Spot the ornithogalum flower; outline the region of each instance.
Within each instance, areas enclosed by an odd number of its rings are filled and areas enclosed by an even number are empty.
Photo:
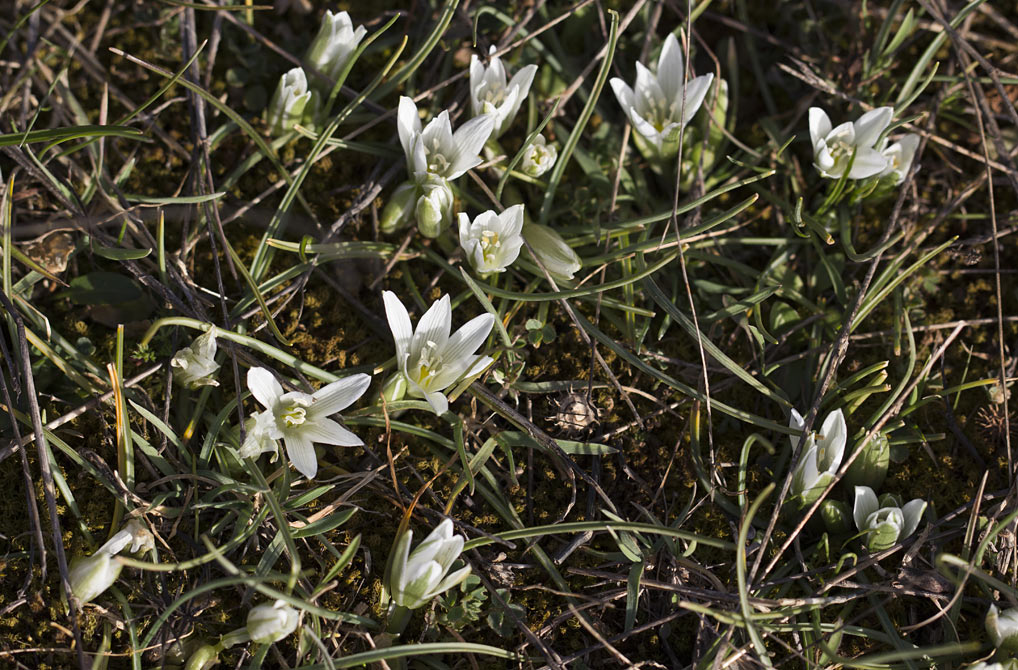
[[[297,610],[287,604],[282,600],[277,600],[273,603],[263,603],[250,609],[246,622],[246,629],[251,641],[261,644],[268,644],[278,641],[291,634],[297,627],[299,614]]]
[[[902,507],[889,495],[879,500],[871,488],[864,486],[856,486],[853,516],[857,528],[867,533],[864,541],[869,551],[874,552],[886,549],[911,535],[916,530],[928,503],[920,499],[914,499]]]
[[[249,369],[247,380],[251,393],[265,409],[256,419],[251,433],[259,433],[251,444],[246,440],[240,453],[247,456],[264,446],[267,440],[283,439],[288,457],[298,471],[310,480],[317,474],[318,465],[313,443],[321,443],[339,446],[363,446],[362,440],[337,422],[328,418],[356,401],[368,389],[371,376],[360,373],[333,382],[310,394],[297,391],[284,393],[282,386],[266,368]]]
[[[713,74],[700,75],[685,83],[684,59],[678,41],[673,34],[668,34],[659,57],[656,75],[640,62],[636,63],[637,74],[635,90],[619,78],[613,78],[610,83],[621,106],[643,143],[637,142],[641,150],[649,159],[666,159],[674,156],[678,153],[680,132],[690,121],[701,105],[713,80]]]
[[[1018,650],[1018,608],[1011,608],[1000,612],[995,605],[991,604],[990,608],[985,618],[985,627],[995,647],[1007,654],[1015,654]]]
[[[129,548],[131,553],[146,552],[154,548],[154,539],[151,533],[141,521],[132,519],[117,533],[91,556],[76,558],[71,564],[68,576],[72,592],[82,602],[88,602],[97,597],[112,585],[120,575],[123,565],[114,559],[117,554]]]
[[[267,123],[273,135],[281,135],[293,129],[294,124],[301,122],[308,104],[312,97],[304,71],[298,67],[290,70],[281,76],[279,83],[267,109]]]
[[[366,33],[364,25],[354,29],[349,15],[345,10],[335,14],[327,9],[324,16],[321,26],[306,55],[306,60],[316,69],[335,81]]]
[[[887,166],[879,176],[883,177],[890,175],[894,177],[895,185],[903,182],[911,167],[920,139],[917,134],[907,134],[889,146],[887,140],[883,141],[885,146],[881,152],[887,162]]]
[[[173,357],[170,362],[174,380],[192,390],[205,386],[219,386],[214,376],[220,365],[214,361],[217,351],[215,326],[211,326],[209,330],[195,339],[190,346],[180,349]]]
[[[847,173],[847,179],[863,179],[881,174],[887,167],[889,161],[876,145],[882,133],[886,130],[892,119],[893,111],[892,107],[881,107],[865,113],[854,122],[845,122],[834,128],[826,112],[813,106],[809,111],[809,125],[811,141],[814,153],[814,165],[822,177],[838,179]]]
[[[571,280],[575,274],[582,266],[580,258],[558,233],[552,228],[534,223],[526,223],[522,232],[523,236],[542,265],[555,280]]]
[[[542,176],[553,167],[557,159],[557,151],[554,145],[549,145],[542,134],[538,134],[532,143],[528,145],[521,159],[520,168],[523,173],[535,178]]]
[[[399,538],[395,546],[388,582],[389,592],[396,605],[412,610],[424,606],[437,596],[460,583],[469,576],[471,569],[469,565],[447,575],[448,571],[463,549],[464,537],[453,533],[453,523],[446,518],[432,531],[418,547],[410,552],[413,532],[409,529]]]
[[[439,416],[448,410],[448,400],[443,391],[461,379],[480,374],[494,361],[491,357],[473,354],[487,337],[495,323],[492,314],[484,314],[474,318],[451,335],[451,303],[448,295],[443,296],[430,307],[421,318],[415,332],[406,309],[394,292],[384,291],[383,298],[388,322],[393,335],[397,354],[397,365],[407,381],[407,392],[413,397],[424,398]]]
[[[421,184],[429,175],[449,180],[455,179],[482,162],[479,152],[490,135],[494,126],[494,117],[488,113],[467,121],[453,134],[448,111],[443,111],[423,129],[416,105],[410,98],[404,96],[400,98],[397,118],[398,134],[408,162],[408,173]]]
[[[509,207],[499,214],[491,210],[481,213],[472,222],[466,213],[459,213],[459,228],[460,244],[473,268],[479,273],[502,272],[517,259],[523,244],[522,230],[524,221],[522,203]]]
[[[802,505],[812,505],[834,478],[843,458],[847,439],[847,427],[841,409],[829,414],[824,421],[820,433],[809,435],[803,449],[802,455],[794,473],[790,491],[794,495],[800,495]],[[801,430],[804,425],[803,417],[793,408],[789,424],[791,428]],[[798,446],[799,436],[790,436],[793,448]]]
[[[527,96],[537,69],[536,65],[531,64],[522,68],[507,82],[507,72],[498,56],[494,55],[496,49],[493,45],[490,50],[491,55],[488,66],[484,66],[476,55],[472,55],[469,69],[471,106],[473,115],[491,114],[494,118],[494,128],[490,137],[497,139],[508,129],[516,115],[522,102]]]

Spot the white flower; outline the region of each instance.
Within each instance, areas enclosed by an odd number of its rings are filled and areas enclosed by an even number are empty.
[[[363,446],[362,440],[338,423],[328,418],[356,401],[367,389],[370,383],[370,376],[360,373],[332,382],[312,394],[297,391],[284,393],[283,388],[267,368],[250,368],[247,379],[248,386],[253,396],[269,413],[269,417],[256,418],[256,429],[265,431],[257,438],[263,444],[264,439],[283,439],[288,457],[298,471],[310,480],[316,475],[318,466],[313,444],[317,442],[340,446]],[[241,452],[247,453],[243,446]]]
[[[335,81],[350,57],[366,34],[366,28],[360,25],[355,31],[349,15],[345,10],[336,14],[326,10],[321,26],[306,55],[306,60],[316,69]]]
[[[989,662],[980,662],[966,667],[962,670],[1018,670],[1018,659],[1011,658],[1003,662],[987,663]]]
[[[212,326],[209,330],[195,339],[190,346],[180,349],[171,359],[170,364],[173,369],[173,377],[175,381],[193,390],[203,386],[218,386],[218,382],[212,376],[219,369],[220,365],[214,361],[217,351],[215,326]]]
[[[416,105],[410,98],[401,95],[397,116],[398,134],[408,162],[408,171],[412,177],[421,182],[430,174],[449,180],[455,179],[482,162],[479,152],[490,135],[494,125],[494,116],[486,114],[472,119],[461,126],[454,135],[447,111],[443,111],[423,128],[418,113]]]
[[[448,398],[441,392],[462,378],[480,374],[493,362],[493,358],[473,354],[487,337],[494,324],[494,317],[487,313],[474,318],[450,336],[452,316],[450,299],[447,294],[434,303],[421,318],[414,332],[407,310],[393,292],[384,291],[383,298],[388,322],[394,338],[399,369],[407,380],[409,394],[413,397],[424,397],[438,416],[448,410]]]
[[[281,600],[277,600],[273,603],[264,603],[251,609],[246,620],[246,630],[252,641],[261,644],[269,644],[280,640],[292,633],[297,628],[299,612]]]
[[[910,169],[921,138],[915,134],[907,134],[895,143],[888,146],[888,142],[885,138],[882,154],[887,162],[887,166],[880,175],[881,177],[891,175],[895,176],[895,185],[902,184]]]
[[[865,486],[856,486],[853,516],[857,529],[867,532],[866,545],[870,552],[881,551],[890,547],[909,536],[916,530],[927,505],[926,501],[915,499],[899,508],[889,496],[884,502],[892,503],[883,507],[872,489]]]
[[[521,171],[531,177],[537,178],[549,171],[554,165],[557,159],[557,151],[554,145],[548,145],[543,135],[539,133],[532,143],[525,150],[521,160]]]
[[[453,523],[446,518],[432,531],[418,547],[410,552],[413,531],[408,530],[400,537],[395,546],[388,587],[392,599],[398,605],[413,610],[425,605],[438,595],[459,584],[469,576],[471,569],[469,565],[446,576],[452,564],[462,552],[464,541],[462,536],[453,534]]]
[[[493,45],[490,50],[491,57],[487,68],[482,64],[476,55],[472,55],[469,69],[470,77],[470,95],[473,115],[491,114],[495,120],[491,138],[497,138],[502,135],[512,122],[517,113],[522,102],[527,96],[537,69],[537,65],[527,65],[517,72],[507,84],[507,73],[499,57],[493,55],[497,49]]]
[[[459,229],[460,243],[474,269],[480,273],[502,272],[517,259],[523,244],[522,230],[524,221],[522,203],[509,207],[499,214],[491,210],[481,213],[472,222],[466,213],[459,213]]]
[[[274,135],[281,135],[293,129],[294,124],[299,123],[303,117],[305,109],[312,96],[304,71],[298,67],[290,70],[281,76],[279,83],[267,110],[267,123]]]
[[[88,602],[99,596],[115,582],[124,566],[113,557],[129,547],[131,553],[146,552],[154,548],[154,539],[151,533],[141,521],[132,518],[123,528],[97,550],[92,556],[76,558],[71,564],[68,575],[72,593],[83,603]]]
[[[985,619],[985,627],[995,647],[1009,654],[1013,654],[1018,651],[1018,608],[1012,608],[999,612],[996,606],[992,603]]]
[[[842,461],[847,440],[847,427],[841,409],[829,414],[824,421],[819,435],[813,434],[808,436],[801,459],[796,468],[791,487],[791,494],[802,496],[802,504],[809,505],[816,501],[833,479]],[[801,430],[804,425],[803,417],[792,408],[789,427]],[[789,436],[794,450],[798,446],[799,436]]]
[[[621,107],[636,131],[647,142],[656,157],[669,158],[677,155],[679,135],[700,107],[713,79],[713,73],[697,77],[684,84],[684,61],[678,41],[673,34],[669,34],[662,48],[658,62],[656,76],[640,62],[636,63],[637,74],[635,91],[620,78],[613,78],[610,82]]]
[[[881,107],[865,113],[854,122],[846,122],[832,129],[832,124],[825,111],[812,106],[809,110],[809,126],[814,155],[814,166],[823,177],[839,179],[844,175],[851,160],[851,168],[848,172],[847,179],[862,179],[883,173],[889,161],[876,147],[877,141],[893,119],[893,107]]]
[[[417,200],[415,212],[418,228],[423,236],[434,239],[448,228],[452,221],[452,210],[454,198],[451,188],[445,179],[429,176],[420,188],[420,195]]]
[[[571,280],[575,274],[582,266],[580,258],[558,233],[549,227],[533,223],[527,223],[523,228],[523,236],[541,263],[553,278],[561,280]]]

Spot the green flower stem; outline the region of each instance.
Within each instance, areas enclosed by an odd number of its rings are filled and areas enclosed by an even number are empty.
[[[412,616],[412,610],[403,606],[397,605],[394,602],[390,610],[387,622],[386,631],[397,638],[402,635]]]

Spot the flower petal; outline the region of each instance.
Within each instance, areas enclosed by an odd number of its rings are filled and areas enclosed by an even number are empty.
[[[927,502],[920,499],[914,499],[908,503],[901,509],[904,517],[904,522],[901,535],[899,539],[903,539],[912,535],[918,527],[927,506]]]
[[[447,179],[455,179],[482,162],[479,152],[493,132],[495,124],[495,119],[493,115],[483,115],[470,120],[458,129],[453,137],[454,151],[453,156],[448,156],[451,164],[449,174],[445,175]]]
[[[436,415],[441,416],[447,411],[449,405],[447,397],[440,391],[425,393],[425,398],[436,414]]]
[[[292,431],[284,434],[283,438],[288,458],[298,472],[310,479],[315,477],[318,467],[317,459],[312,442],[298,432]]]
[[[873,148],[879,137],[889,125],[893,117],[893,107],[880,107],[865,113],[854,122],[856,146],[861,147]]]
[[[488,336],[494,324],[494,316],[487,313],[474,318],[466,323],[449,338],[441,350],[441,358],[448,364],[473,354]]]
[[[853,510],[853,518],[858,529],[862,531],[867,529],[866,524],[867,519],[870,515],[878,510],[879,506],[878,500],[876,494],[870,487],[862,486],[855,486],[855,498]]]
[[[657,80],[666,100],[670,102],[680,97],[682,92],[685,75],[684,68],[684,61],[681,48],[674,34],[670,33],[666,38],[658,59],[657,72]]]
[[[427,310],[418,323],[410,344],[410,353],[415,362],[425,344],[430,341],[442,348],[448,340],[451,327],[451,306],[450,297],[446,293]]]
[[[825,111],[817,107],[811,107],[809,110],[809,126],[811,141],[811,145],[815,148],[819,140],[826,138],[833,128],[831,122]]]
[[[411,143],[413,137],[420,135],[421,131],[421,123],[416,105],[411,98],[405,96],[401,96],[399,102],[397,117],[397,123],[399,138],[405,154],[409,157],[413,154]]]
[[[273,409],[279,398],[283,393],[282,387],[269,370],[261,367],[257,367],[249,369],[247,377],[248,386],[255,399],[267,409]]]
[[[682,109],[682,125],[686,126],[701,106],[706,95],[709,90],[714,76],[712,72],[704,75],[697,77],[689,82],[684,91],[685,101],[678,103],[676,111],[680,108]]]
[[[300,435],[314,443],[320,443],[338,446],[363,446],[363,440],[337,422],[331,419],[319,417],[311,421],[307,421],[299,427]]]
[[[358,373],[331,383],[312,394],[313,404],[310,410],[314,416],[329,416],[344,409],[354,402],[365,393],[371,382],[371,377],[363,373]]]
[[[839,468],[843,459],[847,438],[847,427],[842,410],[838,409],[826,417],[821,430],[822,434],[820,441],[820,452],[824,454],[824,461],[817,464],[820,470],[833,473]]]
[[[868,177],[874,176],[884,171],[888,164],[887,157],[882,153],[871,147],[859,146],[856,149],[851,169],[848,176],[851,179],[864,179]]]
[[[405,364],[405,360],[408,355],[413,334],[413,329],[407,309],[392,291],[383,291],[383,299],[387,320],[394,339],[397,355],[397,359]]]

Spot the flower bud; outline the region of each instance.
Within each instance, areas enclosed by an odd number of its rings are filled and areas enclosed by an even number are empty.
[[[382,395],[386,402],[396,402],[403,399],[407,390],[407,381],[405,376],[399,370],[387,379],[382,388]]]
[[[883,434],[878,434],[873,437],[856,458],[846,473],[843,480],[849,487],[862,486],[867,486],[875,490],[879,489],[886,477],[890,456],[890,448],[888,438]]]
[[[203,644],[192,654],[188,660],[184,670],[208,670],[219,662],[218,654],[218,650],[210,644]]]
[[[1018,608],[1011,608],[999,613],[996,606],[991,604],[985,619],[985,627],[995,647],[1005,653],[1013,655],[1018,652]]]
[[[316,69],[335,81],[351,56],[366,33],[366,27],[360,26],[354,31],[349,14],[345,10],[336,14],[326,10],[321,26],[306,55],[305,59]]]
[[[114,559],[112,554],[100,550],[95,555],[84,557],[79,557],[73,560],[69,569],[69,580],[72,593],[83,603],[90,602],[104,592],[116,581],[124,565]]]
[[[428,179],[422,187],[422,195],[418,198],[415,211],[418,228],[422,235],[429,238],[436,238],[449,227],[452,219],[453,194],[447,182],[443,179]]]
[[[537,178],[549,171],[554,165],[557,159],[557,151],[554,145],[548,145],[543,135],[539,133],[532,143],[526,148],[521,161],[521,171],[531,177]]]
[[[417,200],[420,195],[418,185],[408,180],[396,188],[382,212],[379,227],[382,234],[389,234],[405,226],[411,220]]]
[[[269,644],[280,640],[292,633],[296,629],[298,622],[298,611],[288,605],[282,600],[277,600],[273,603],[264,603],[251,609],[247,617],[246,628],[251,640],[260,644]]]
[[[267,109],[266,121],[273,135],[281,135],[293,129],[294,124],[301,122],[307,105],[313,94],[308,89],[306,76],[302,69],[298,67],[290,70],[281,77],[279,83]]]
[[[571,280],[581,266],[580,258],[558,233],[549,227],[533,223],[527,223],[523,229],[523,236],[547,271],[556,279]]]
[[[852,529],[852,514],[847,504],[839,500],[831,500],[827,499],[821,504],[820,513],[827,531],[833,535],[846,535],[850,533]]]

